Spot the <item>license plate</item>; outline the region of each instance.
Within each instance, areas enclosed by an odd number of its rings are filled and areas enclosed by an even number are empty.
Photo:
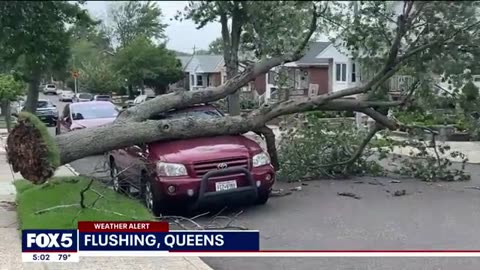
[[[236,180],[229,180],[231,181],[226,181],[218,182],[214,185],[216,185],[216,191],[221,191],[233,189],[237,188],[237,184]]]

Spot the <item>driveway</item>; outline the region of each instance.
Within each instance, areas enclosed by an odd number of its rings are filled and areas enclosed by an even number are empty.
[[[391,178],[360,178],[332,181],[328,180],[307,182],[301,191],[293,191],[291,195],[273,198],[264,206],[246,208],[234,223],[261,231],[261,249],[351,249],[476,249],[480,249],[480,235],[477,231],[477,227],[480,222],[480,190],[465,188],[469,186],[480,186],[480,165],[471,165],[467,168],[472,174],[472,180],[468,182],[452,183],[431,183],[402,179],[400,183],[391,183]],[[201,258],[214,269],[225,270],[250,269],[261,270],[273,269],[324,270],[349,269],[374,270],[444,270],[476,270],[480,268],[480,258],[281,258]],[[101,155],[76,161],[71,164],[79,173],[90,175],[94,167],[104,159]],[[362,198],[356,199],[337,195],[338,192],[352,192]],[[281,183],[276,186],[286,190],[299,185]],[[395,191],[407,191],[405,196],[393,196]],[[210,221],[207,216],[198,222]],[[49,96],[55,103],[57,97]]]

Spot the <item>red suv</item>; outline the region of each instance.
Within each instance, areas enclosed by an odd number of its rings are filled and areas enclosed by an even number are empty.
[[[270,162],[269,155],[255,142],[241,135],[234,135],[162,141],[133,146],[113,151],[109,154],[110,164],[110,173],[112,178],[114,191],[127,192],[131,185],[139,189],[146,206],[156,215],[167,209],[195,208],[209,204],[245,202],[266,203],[268,199],[275,180],[275,172]],[[199,105],[185,109],[172,111],[153,118],[155,120],[189,117],[196,118],[212,118],[225,116],[212,105]]]

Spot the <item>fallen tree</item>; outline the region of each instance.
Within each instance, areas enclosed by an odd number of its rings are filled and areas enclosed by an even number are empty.
[[[247,114],[211,119],[192,119],[152,120],[155,116],[173,109],[185,108],[195,104],[211,102],[228,96],[260,75],[283,63],[295,61],[302,57],[304,50],[317,27],[317,19],[320,15],[314,7],[312,14],[311,24],[302,41],[293,53],[267,58],[246,68],[244,72],[236,75],[221,86],[199,91],[182,91],[159,96],[144,103],[123,111],[113,123],[100,127],[80,130],[50,138],[45,128],[33,115],[22,113],[19,118],[17,126],[13,129],[8,139],[7,146],[8,159],[15,172],[19,172],[27,179],[37,184],[44,183],[54,172],[57,167],[81,158],[140,143],[197,137],[233,134],[241,134],[251,131],[264,134],[272,160],[276,160],[276,154],[273,133],[266,127],[266,123],[270,120],[283,115],[317,110],[326,111],[352,111],[364,113],[376,121],[376,128],[372,131],[361,145],[364,147],[377,131],[386,128],[393,130],[398,128],[401,124],[387,117],[385,107],[404,105],[405,100],[395,101],[372,99],[355,99],[345,98],[360,94],[365,95],[376,90],[413,58],[435,48],[449,46],[460,35],[477,27],[478,22],[459,26],[447,34],[425,39],[421,42],[416,41],[403,48],[404,40],[418,18],[421,6],[414,10],[412,1],[406,1],[402,14],[397,17],[396,30],[382,67],[364,84],[328,94],[294,100],[285,100],[272,105],[266,105]],[[353,159],[361,154],[362,149],[358,149]]]

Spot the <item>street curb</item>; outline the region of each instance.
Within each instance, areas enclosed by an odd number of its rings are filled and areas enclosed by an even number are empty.
[[[77,176],[81,175],[69,164],[65,164],[64,166],[69,170],[76,176]]]

